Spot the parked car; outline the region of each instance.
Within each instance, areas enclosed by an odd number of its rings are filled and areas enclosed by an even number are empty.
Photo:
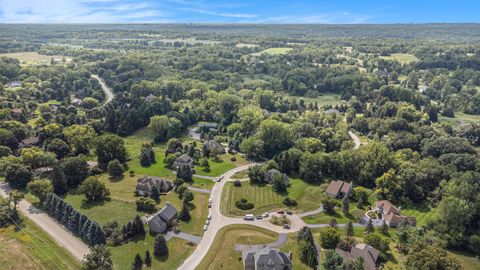
[[[208,208],[211,208],[211,203],[209,203],[208,206]]]
[[[282,210],[278,211],[277,210],[277,214],[283,215],[286,213]]]
[[[220,176],[219,178],[218,176],[216,179],[217,182],[220,182],[221,180]]]
[[[212,218],[212,217],[210,213],[207,217],[208,220],[211,220]]]
[[[209,198],[209,203],[212,203],[213,202],[212,198]]]
[[[286,214],[291,215],[294,213],[290,210],[288,210],[287,209]]]
[[[288,224],[284,224],[283,228],[284,226],[284,229],[290,229],[290,225]]]
[[[208,225],[204,225],[203,230],[206,231],[207,231],[208,227]]]
[[[244,216],[244,220],[254,220],[254,218],[255,218],[253,214],[247,214]]]
[[[258,215],[257,214],[256,219],[263,219],[262,215]]]
[[[210,220],[207,219],[205,223],[205,225],[209,225],[210,224]]]
[[[267,212],[266,212],[261,216],[264,218],[265,218],[269,217],[269,213]]]

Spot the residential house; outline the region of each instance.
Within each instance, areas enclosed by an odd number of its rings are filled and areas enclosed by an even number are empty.
[[[13,81],[9,82],[6,86],[6,87],[11,88],[19,87],[23,84],[22,83],[21,81]]]
[[[32,137],[27,138],[23,140],[19,143],[19,148],[31,147],[35,146],[39,146],[40,144],[40,138],[36,136],[32,136]]]
[[[23,113],[23,109],[21,108],[15,108],[11,110],[11,116],[16,119],[20,118],[21,117]]]
[[[172,226],[174,221],[177,217],[177,212],[176,208],[172,206],[168,201],[165,207],[164,207],[159,211],[147,219],[147,223],[149,227],[149,231],[153,233],[162,233],[166,231],[168,227]]]
[[[341,198],[345,196],[350,196],[352,191],[352,182],[348,183],[340,180],[332,180],[329,184],[326,190],[327,195],[328,195],[334,198]]]
[[[218,142],[214,140],[208,140],[210,141],[205,141],[204,144],[206,147],[209,153],[225,154],[225,150],[223,146]]]
[[[263,250],[247,252],[243,252],[242,255],[245,270],[289,270],[293,269],[291,260],[288,255],[284,253],[274,249],[263,249]]]
[[[336,110],[338,109],[330,108],[332,109],[325,110],[325,112],[323,113],[328,114],[340,114],[340,111]]]
[[[181,166],[186,165],[188,165],[192,170],[193,168],[193,159],[187,154],[183,154],[175,160],[173,164],[173,169],[178,170]]]
[[[276,169],[271,169],[267,171],[265,175],[265,181],[268,183],[272,183],[274,175],[281,175],[283,181],[286,187],[287,186],[289,185],[289,180],[287,175],[283,173]]]
[[[388,226],[392,227],[396,227],[400,224],[406,221],[407,222],[412,226],[416,226],[416,218],[412,216],[405,216],[401,214],[400,210],[387,200],[381,200],[376,203],[376,210],[380,212],[382,214],[382,218]]]
[[[82,101],[81,99],[75,98],[73,99],[72,99],[70,103],[75,106],[77,107],[81,106],[83,102]]]
[[[145,176],[138,180],[136,188],[136,193],[139,195],[145,196],[149,196],[154,186],[158,186],[157,187],[161,193],[167,193],[173,188],[173,184],[171,181],[165,180],[159,177]]]
[[[145,97],[145,101],[150,102],[154,101],[156,98],[157,97],[151,94],[149,94],[149,95]]]
[[[362,243],[356,245],[352,247],[350,251],[345,251],[339,248],[336,248],[336,252],[346,261],[353,261],[359,258],[363,259],[365,269],[369,270],[373,270],[377,269],[377,261],[380,254],[380,251],[368,245]]]

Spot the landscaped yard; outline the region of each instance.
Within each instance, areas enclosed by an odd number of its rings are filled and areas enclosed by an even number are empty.
[[[196,246],[195,244],[186,241],[182,239],[173,238],[167,242],[169,250],[169,255],[167,256],[158,258],[153,255],[154,236],[147,235],[143,238],[137,239],[137,241],[131,241],[120,246],[110,248],[114,265],[114,269],[123,270],[130,270],[135,256],[138,253],[143,259],[148,249],[152,257],[152,269],[175,269],[179,267],[186,258],[192,253]]]
[[[234,270],[239,269],[243,269],[243,265],[241,252],[238,252],[234,250],[236,244],[267,244],[276,241],[278,237],[277,233],[257,227],[249,225],[231,225],[221,229],[217,234],[214,241],[207,254],[196,269],[202,270],[207,269],[230,269]]]
[[[289,233],[287,242],[280,246],[279,250],[288,254],[291,252],[293,253],[292,260],[293,269],[304,270],[311,270],[311,268],[305,264],[300,261],[300,254],[296,239],[297,234],[295,233]],[[318,238],[314,240],[318,242]]]
[[[223,214],[230,216],[242,216],[247,213],[260,214],[266,211],[271,211],[282,208],[287,208],[282,202],[287,196],[297,201],[298,205],[292,209],[298,212],[303,212],[313,210],[320,207],[320,202],[323,195],[323,187],[319,186],[311,185],[299,179],[290,179],[291,186],[288,189],[288,194],[280,194],[272,190],[272,186],[268,185],[261,186],[255,185],[250,185],[249,181],[242,181],[242,187],[235,187],[233,182],[226,183],[222,195],[222,199],[221,210]],[[248,210],[244,210],[238,209],[234,203],[242,198],[246,199],[250,202],[254,203],[255,208]]]
[[[296,96],[292,96],[298,100],[303,99],[307,105],[310,103],[315,104],[316,101],[319,107],[326,105],[334,105],[341,104],[342,102],[341,97],[339,94],[333,93],[325,93],[315,98]]]
[[[348,221],[357,222],[359,218],[363,216],[366,210],[364,209],[360,209],[356,208],[355,202],[350,202],[350,215],[346,216],[343,213],[341,207],[335,209],[335,214],[328,214],[324,212],[315,215],[304,217],[303,220],[308,224],[328,224],[333,217],[340,224],[347,223]]]
[[[426,205],[413,205],[415,206],[410,206],[402,207],[401,213],[407,216],[412,216],[416,217],[417,223],[417,227],[420,227],[426,225],[428,221],[434,218],[435,214],[435,210]]]
[[[5,270],[36,269],[42,270],[59,269],[81,269],[80,262],[71,256],[67,251],[62,248],[44,232],[28,219],[24,217],[23,222],[24,226],[21,230],[16,231],[14,226],[4,228],[0,228],[0,244],[0,268]]]
[[[236,161],[231,161],[232,155],[227,153],[220,156],[219,161],[215,161],[213,157],[209,159],[210,171],[205,171],[202,167],[198,166],[195,167],[195,173],[199,175],[210,176],[219,176],[236,167],[244,165],[248,163],[242,156],[236,154]]]

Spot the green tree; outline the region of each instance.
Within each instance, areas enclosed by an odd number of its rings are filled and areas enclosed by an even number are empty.
[[[147,267],[151,267],[152,262],[151,257],[149,250],[147,250],[145,254],[145,264]]]
[[[47,151],[54,153],[55,153],[57,159],[62,159],[68,155],[69,155],[71,150],[69,145],[65,142],[62,140],[58,138],[54,138],[47,146]]]
[[[342,210],[344,215],[347,216],[349,215],[349,199],[347,195],[345,193],[345,195],[342,200]]]
[[[110,194],[109,190],[106,188],[105,184],[99,181],[96,177],[92,176],[90,176],[81,184],[80,189],[81,193],[85,194],[85,196],[87,200],[87,202],[93,202],[103,200],[105,200]]]
[[[50,166],[55,163],[56,158],[55,154],[50,152],[45,152],[41,149],[37,147],[32,147],[30,148],[24,148],[20,151],[24,164],[28,165],[29,166],[33,169],[37,169],[37,168]]]
[[[190,221],[191,217],[189,211],[188,206],[185,202],[179,214],[178,218],[183,221],[187,222]]]
[[[111,161],[117,159],[121,163],[125,163],[127,159],[127,153],[125,148],[123,139],[121,137],[111,134],[107,134],[109,135],[104,135],[97,138],[96,143],[96,149],[97,157],[98,161],[101,166],[105,166]]]
[[[96,245],[98,246],[93,246],[90,250],[89,254],[85,256],[83,264],[85,269],[90,270],[109,270],[113,269],[113,264],[110,251],[103,245]]]
[[[21,192],[17,190],[14,190],[9,193],[9,199],[14,205],[14,209],[16,209],[17,204],[24,198],[24,194]]]
[[[60,165],[59,164],[55,164],[52,169],[52,172],[50,176],[50,180],[52,184],[54,193],[60,195],[65,193],[68,191],[67,182],[65,178],[65,176]]]
[[[85,156],[81,155],[76,157],[68,157],[63,160],[62,165],[64,175],[68,186],[72,187],[76,186],[82,182],[88,175],[88,164],[86,160]]]
[[[150,191],[150,195],[149,197],[155,201],[157,203],[161,202],[160,201],[160,191],[158,186],[156,185],[155,184],[152,188],[151,193]]]
[[[354,234],[354,230],[353,225],[351,221],[349,221],[345,227],[345,234],[347,238],[349,238],[353,236]]]
[[[327,227],[324,231],[321,232],[320,237],[320,244],[323,248],[330,249],[335,249],[340,240],[340,236],[336,228],[331,227]]]
[[[339,269],[338,267],[342,264],[343,260],[341,256],[333,250],[326,250],[325,253],[325,258],[323,261],[322,265],[325,270],[335,270]]]
[[[109,161],[107,168],[108,168],[109,175],[113,178],[118,179],[122,177],[124,172],[124,168],[120,161],[116,159]]]
[[[185,203],[190,203],[192,200],[193,202],[194,196],[193,192],[187,189],[187,190],[184,191],[182,195],[182,201]]]
[[[10,186],[14,188],[25,188],[28,183],[33,179],[33,175],[31,171],[26,167],[24,165],[18,164],[12,164],[7,167],[5,174],[5,179],[7,183],[9,183]]]
[[[95,136],[96,136],[95,131],[91,126],[87,125],[72,125],[63,129],[63,133],[69,144],[73,147],[76,154],[88,154],[90,147],[92,147]]]
[[[365,228],[364,233],[366,234],[370,234],[374,232],[374,229],[373,224],[371,219],[369,219]]]
[[[134,261],[132,266],[132,270],[141,270],[143,266],[143,261],[139,254],[137,253],[134,259]]]
[[[162,235],[160,234],[155,237],[154,248],[154,255],[158,257],[160,257],[168,255],[169,251],[165,237]]]
[[[45,201],[47,194],[53,191],[52,183],[48,180],[35,180],[33,181],[28,183],[27,185],[27,189],[30,193],[38,198],[42,204]]]

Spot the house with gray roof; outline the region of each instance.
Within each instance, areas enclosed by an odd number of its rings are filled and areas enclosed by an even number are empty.
[[[352,246],[350,251],[345,251],[339,248],[335,250],[345,261],[354,261],[362,257],[365,269],[369,270],[373,270],[377,269],[377,261],[380,254],[380,251],[366,244],[361,243],[354,246]]]
[[[173,164],[173,168],[174,170],[178,170],[181,166],[186,165],[188,165],[192,170],[193,168],[193,159],[187,154],[183,154],[175,160]]]
[[[153,233],[162,233],[166,231],[168,227],[172,226],[172,225],[174,221],[177,217],[177,212],[176,208],[172,206],[168,201],[165,207],[164,207],[159,211],[147,219],[147,223],[149,227],[149,231]]]
[[[225,152],[225,150],[223,146],[218,142],[214,140],[208,140],[210,141],[205,141],[204,144],[207,149],[209,153],[213,153],[214,152],[218,154],[224,154]]]
[[[284,253],[274,249],[263,249],[263,250],[247,252],[243,252],[242,255],[245,270],[289,270],[293,269],[292,263],[290,258]]]
[[[138,180],[136,188],[136,193],[139,195],[145,196],[149,196],[154,186],[155,186],[159,189],[160,193],[168,193],[173,187],[173,183],[170,181],[163,179],[159,177],[149,176],[144,176]]]

